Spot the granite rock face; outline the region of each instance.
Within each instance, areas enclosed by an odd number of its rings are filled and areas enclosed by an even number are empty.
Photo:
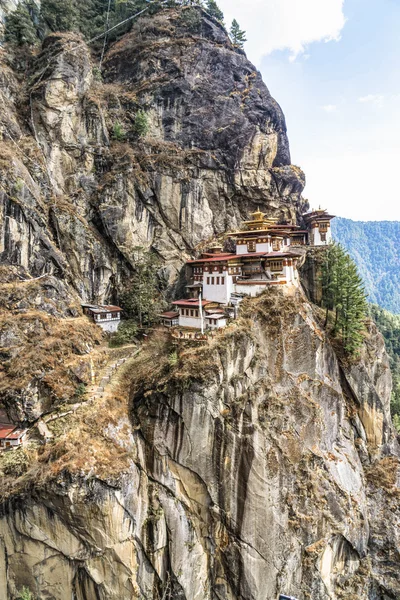
[[[0,516],[0,598],[16,600],[25,585],[41,600],[270,600],[285,592],[303,600],[394,600],[399,598],[399,450],[390,419],[391,377],[383,340],[371,325],[358,361],[340,362],[304,295],[273,291],[249,303],[241,321],[215,338],[205,350],[157,352],[145,367],[150,373],[164,359],[167,368],[157,382],[124,390],[125,408],[121,417],[121,397],[107,413],[97,412],[93,435],[82,449],[79,431],[94,415],[77,416],[52,444],[31,448],[23,465],[0,462],[3,481],[16,469],[16,493],[3,492]],[[101,77],[83,40],[75,34],[49,35],[26,75],[12,69],[2,54],[0,74],[0,262],[0,401],[12,421],[31,424],[58,405],[73,404],[77,386],[88,382],[88,361],[102,333],[81,314],[80,301],[113,302],[135,268],[135,246],[156,251],[172,294],[183,265],[199,243],[235,228],[257,207],[284,221],[295,222],[307,206],[301,195],[306,180],[298,167],[291,165],[284,115],[244,53],[233,48],[221,25],[199,9],[189,7],[142,19],[107,52]],[[311,299],[318,299],[318,264],[307,255],[304,265],[304,285]],[[108,458],[114,473],[103,474],[99,464]],[[124,464],[113,460],[112,447],[124,455]]]
[[[129,34],[111,47],[105,59],[102,77],[93,61],[88,47],[77,34],[53,34],[47,37],[40,52],[23,71],[10,67],[14,64],[6,53],[1,56],[0,99],[4,109],[0,119],[0,260],[3,265],[25,271],[24,279],[48,276],[62,280],[67,294],[79,301],[118,303],[119,292],[135,270],[135,249],[139,246],[157,253],[161,262],[160,274],[172,295],[181,278],[183,265],[199,243],[238,226],[257,206],[281,219],[295,221],[306,205],[300,196],[306,179],[299,168],[291,166],[284,115],[244,53],[233,48],[223,27],[201,10],[190,8],[178,11],[171,8],[150,19],[140,19]],[[137,125],[141,115],[146,127],[140,132]],[[62,293],[57,300],[63,305]]]
[[[4,143],[18,159],[4,176],[8,183],[3,199],[2,260],[22,264],[35,275],[56,270],[65,275],[83,300],[112,301],[117,285],[128,277],[134,267],[134,247],[140,245],[158,252],[171,284],[175,281],[184,262],[200,242],[237,226],[257,206],[282,219],[294,221],[305,205],[300,196],[306,179],[300,169],[291,165],[285,121],[281,109],[269,93],[259,74],[243,54],[233,48],[223,28],[200,10],[166,11],[155,17],[138,21],[132,31],[110,49],[104,64],[103,83],[99,79],[88,49],[78,36],[54,34],[45,40],[42,51],[33,64],[28,82],[4,81],[3,90],[8,109],[2,124]],[[21,116],[12,101],[22,92],[26,94],[31,136],[24,131]],[[136,121],[139,113],[145,115],[148,130],[145,137],[138,137]],[[29,143],[37,159],[22,153]],[[185,16],[194,14],[197,20],[194,29]],[[17,180],[18,194],[9,188]],[[43,244],[47,255],[41,260]]]
[[[371,357],[344,371],[314,318],[310,305],[300,296],[292,299],[276,293],[259,300],[251,315],[234,330],[221,336],[210,348],[195,355],[196,373],[184,381],[172,372],[153,389],[145,387],[132,398],[129,440],[131,467],[112,485],[95,478],[62,478],[47,487],[10,500],[5,506],[0,523],[3,557],[0,561],[0,589],[12,599],[24,584],[40,597],[57,599],[118,600],[169,598],[188,600],[275,600],[282,591],[302,599],[331,599],[394,600],[400,593],[398,577],[398,448],[387,419],[391,379],[381,337],[371,330],[371,344],[382,356],[379,374]]]

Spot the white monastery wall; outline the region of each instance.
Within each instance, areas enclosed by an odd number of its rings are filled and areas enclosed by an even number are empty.
[[[105,331],[109,333],[113,333],[117,332],[121,321],[119,320],[105,320],[103,321],[96,321],[97,324]]]
[[[180,314],[179,319],[179,326],[183,327],[187,327],[201,329],[201,321],[200,317],[198,317],[184,316]],[[204,322],[204,327],[205,325],[205,320]]]
[[[223,304],[228,304],[232,290],[232,277],[225,271],[222,273],[205,273],[203,279],[203,298],[207,300],[217,302]],[[215,283],[219,277],[219,284]],[[222,277],[224,282],[223,284],[221,283]],[[208,285],[207,283],[207,278],[210,282]],[[214,284],[210,283],[214,280]]]

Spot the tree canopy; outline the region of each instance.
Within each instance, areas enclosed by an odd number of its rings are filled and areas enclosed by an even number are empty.
[[[322,266],[322,305],[326,310],[325,326],[330,328],[332,335],[341,339],[346,352],[353,355],[361,345],[365,328],[365,321],[367,314],[367,304],[363,281],[358,272],[355,263],[341,245],[334,244],[326,250],[325,259]],[[332,312],[334,319],[329,320]]]
[[[232,43],[234,46],[242,49],[244,47],[244,43],[247,41],[245,31],[241,30],[239,24],[236,20],[237,19],[233,19],[230,30],[230,36]]]
[[[160,265],[158,258],[155,254],[144,250],[141,246],[134,249],[136,255],[135,266],[135,272],[126,286],[121,290],[120,299],[120,303],[126,316],[134,321],[140,328],[152,325],[156,320],[158,314],[164,309],[164,302],[159,275]]]
[[[400,222],[380,221],[366,222],[337,218],[332,221],[332,230],[335,239],[342,244],[353,258],[364,281],[369,301],[380,306],[393,313],[400,313]]]
[[[39,33],[34,21],[38,22],[39,12],[35,2],[27,1],[20,4],[15,11],[6,17],[5,22],[5,40],[17,46],[32,45],[36,44],[39,40]]]
[[[88,41],[105,31],[107,22],[110,28],[148,7],[147,15],[150,16],[164,7],[174,7],[199,6],[205,9],[209,14],[223,23],[224,16],[215,0],[170,0],[163,2],[158,2],[146,0],[111,0],[110,5],[108,0],[41,0],[40,10],[34,0],[23,0],[15,12],[10,14],[6,20],[6,40],[15,45],[33,45],[39,42],[48,32],[63,31],[70,31],[81,32]],[[127,22],[109,35],[109,42],[114,40],[128,31],[131,26],[131,22]],[[238,29],[235,33],[235,45],[241,48],[243,32]]]

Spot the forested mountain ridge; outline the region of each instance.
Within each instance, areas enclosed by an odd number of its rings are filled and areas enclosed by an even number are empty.
[[[369,301],[380,306],[393,313],[400,313],[400,222],[394,221],[355,221],[337,217],[332,222],[332,228],[334,239],[339,242],[345,247],[357,264],[360,274],[364,281]]]

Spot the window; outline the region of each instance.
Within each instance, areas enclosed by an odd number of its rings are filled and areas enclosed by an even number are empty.
[[[207,277],[207,285],[210,285],[210,277]]]
[[[197,309],[195,312],[195,316],[198,317],[199,317],[199,312]]]
[[[194,311],[192,310],[190,310],[190,316],[193,317],[194,315]]]
[[[256,250],[256,241],[252,240],[254,241],[249,241],[247,245],[248,252],[255,252]]]
[[[115,319],[119,317],[119,313],[112,313],[112,318],[116,318]]]
[[[225,283],[225,277],[221,277],[221,284],[224,285]]]
[[[216,277],[216,285],[219,285],[220,283],[220,277]]]
[[[214,280],[215,280],[213,276],[211,279],[211,284],[214,285]]]
[[[270,267],[272,271],[282,271],[283,267],[283,262],[281,261],[271,261],[270,263]]]
[[[326,242],[326,233],[322,233],[320,234],[321,240],[322,242]]]
[[[322,231],[326,232],[328,229],[328,223],[319,223],[319,227],[320,231]]]
[[[100,319],[103,320],[107,319],[107,315],[105,314],[100,314]]]

